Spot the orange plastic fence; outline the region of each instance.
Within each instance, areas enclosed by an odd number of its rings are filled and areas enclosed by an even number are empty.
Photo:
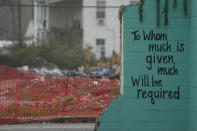
[[[4,65],[0,65],[0,80],[7,80],[22,79],[31,79],[40,78],[41,76],[45,76],[40,74],[29,72],[27,72],[19,70],[12,68],[9,67]]]
[[[0,80],[0,124],[20,122],[24,122],[36,120],[44,120],[58,117],[59,116],[93,116],[97,117],[108,107],[110,100],[116,98],[119,94],[119,80],[101,79],[77,78],[57,78],[53,79],[42,79],[14,80]]]

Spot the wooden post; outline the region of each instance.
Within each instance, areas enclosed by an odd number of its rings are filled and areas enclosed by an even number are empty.
[[[122,28],[123,24],[123,17],[124,13],[122,11],[122,17],[120,21],[120,94],[123,95],[123,30],[122,32],[123,26]]]

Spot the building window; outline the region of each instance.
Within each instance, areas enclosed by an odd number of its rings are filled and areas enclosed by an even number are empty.
[[[41,7],[42,9],[42,17],[41,15],[42,19],[42,27],[45,28],[46,28],[47,22],[46,17],[47,19],[47,10],[45,6]]]
[[[104,56],[105,56],[105,39],[96,39],[96,54],[97,58]]]
[[[97,6],[96,17],[98,19],[104,19],[105,17],[105,1],[97,1],[96,6]]]
[[[47,7],[45,6],[45,2],[39,2],[37,7],[38,15],[37,13],[38,20],[39,28],[44,29],[46,28],[47,24]]]

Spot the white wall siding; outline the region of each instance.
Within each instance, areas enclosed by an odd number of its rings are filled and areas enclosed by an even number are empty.
[[[83,8],[83,43],[84,47],[90,46],[94,48],[93,49],[92,51],[96,54],[96,39],[105,39],[105,57],[111,57],[114,50],[117,53],[121,52],[120,51],[120,23],[118,17],[119,8],[106,8],[105,13],[106,15],[104,21],[105,19],[105,25],[101,25],[103,26],[97,24],[96,12],[96,8]],[[137,1],[135,0],[100,0],[102,1],[106,1],[106,6],[116,6],[127,5],[131,2],[129,1]],[[84,0],[83,3],[84,6],[96,6],[96,1],[98,0]],[[97,55],[97,59],[99,56],[100,55]]]
[[[49,13],[50,11],[50,13],[49,27],[55,27],[64,29],[67,28],[71,28],[73,26],[74,22],[78,20],[81,21],[81,8],[63,8],[55,7],[51,7]]]

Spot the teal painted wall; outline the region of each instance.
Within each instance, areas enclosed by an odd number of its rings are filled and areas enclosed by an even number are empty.
[[[191,47],[190,49],[191,55],[189,59],[191,60],[190,65],[191,65],[190,76],[191,74],[190,85],[191,83],[190,92],[191,90],[190,99],[190,117],[191,115],[190,123],[191,131],[193,131],[197,130],[197,7],[197,0],[192,0],[191,5],[191,24],[190,29],[191,27],[190,36],[190,43]]]
[[[139,23],[139,18],[138,7],[126,7],[124,14],[124,27],[123,35],[124,33],[123,59],[124,95],[118,97],[118,99],[111,101],[109,108],[105,111],[103,113],[100,118],[100,131],[176,131],[193,131],[197,130],[197,50],[197,14],[194,12],[197,12],[197,0],[188,0],[188,16],[184,16],[183,1],[177,0],[177,8],[173,10],[173,0],[169,0],[168,7],[168,19],[169,21],[168,26],[164,26],[164,13],[163,13],[165,1],[161,0],[160,7],[161,7],[160,11],[160,26],[157,28],[157,19],[156,0],[145,0],[145,4],[143,8],[143,22]],[[174,75],[162,75],[157,72],[158,67],[171,68],[176,68],[178,73]],[[151,44],[155,44],[159,46],[166,43],[170,46],[168,51],[158,52],[160,51],[149,51],[149,47]],[[134,86],[132,80],[136,78],[142,78],[143,75],[148,76],[149,86],[147,87],[143,85]],[[164,39],[160,40],[145,40],[144,37],[143,30],[146,34],[152,31],[156,34],[163,36]],[[152,86],[152,76],[154,77],[154,81],[158,80],[162,81],[162,86]],[[151,91],[161,93],[159,98],[152,97]],[[137,35],[141,35],[139,40],[134,39],[134,35],[131,32],[138,31]],[[150,67],[150,61],[152,57],[152,69],[148,70],[147,66]],[[166,58],[170,58],[170,62],[166,62]],[[179,51],[177,51],[177,45],[179,45]],[[175,91],[175,99],[173,96]],[[165,98],[161,97],[164,94]],[[163,93],[163,91],[167,92]],[[155,65],[154,61],[155,58]]]

